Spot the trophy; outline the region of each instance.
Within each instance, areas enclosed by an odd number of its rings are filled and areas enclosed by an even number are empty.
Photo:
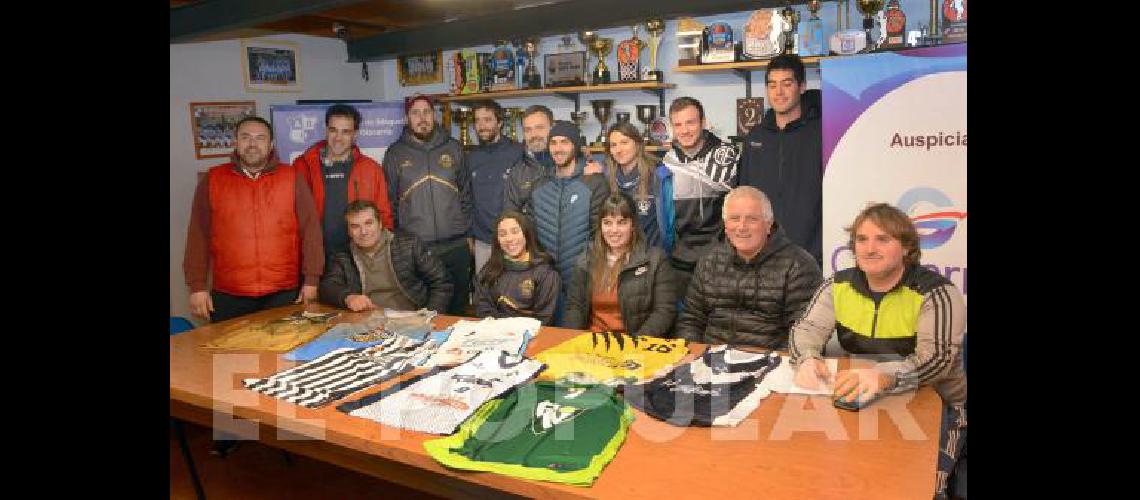
[[[508,135],[512,141],[517,142],[518,139],[515,125],[522,113],[522,109],[515,107],[509,107],[504,109],[504,118],[506,129],[506,135]]]
[[[649,36],[650,60],[650,66],[645,68],[644,67],[645,75],[644,79],[648,81],[655,81],[659,82],[663,81],[663,72],[658,69],[657,62],[658,51],[661,41],[661,36],[666,28],[663,20],[659,18],[652,18],[645,22],[646,29]]]
[[[617,124],[626,123],[630,123],[631,114],[627,111],[620,112],[616,112],[615,115]]]
[[[595,31],[581,31],[578,35],[578,40],[586,49],[586,63],[583,69],[583,80],[585,85],[589,85],[591,81],[589,66],[590,55],[593,41],[598,37]]]
[[[590,47],[598,58],[598,64],[593,73],[592,83],[595,85],[610,83],[610,72],[605,61],[613,47],[613,40],[610,38],[595,37],[591,42]]]
[[[941,38],[943,42],[948,43],[967,42],[967,11],[966,0],[943,0],[941,9],[942,15]]]
[[[885,38],[882,48],[901,48],[906,46],[906,15],[901,9],[898,0],[889,0],[884,12],[885,22],[882,28],[884,35],[879,38]]]
[[[703,29],[703,48],[700,59],[700,63],[718,63],[731,62],[735,61],[735,51],[732,30],[728,24],[723,22],[714,22]]]
[[[818,12],[821,6],[820,0],[809,0],[808,5],[810,13],[809,19],[805,21],[802,29],[799,34],[799,54],[802,56],[817,56],[826,55],[825,47],[824,25],[822,21],[818,16]]]
[[[780,40],[785,31],[783,27],[786,22],[777,9],[761,9],[752,13],[744,26],[744,30],[742,46],[742,57],[746,59],[767,59],[780,54],[783,45]]]
[[[635,24],[632,28],[633,33],[632,38],[623,41],[619,43],[616,50],[619,70],[619,81],[628,82],[639,81],[641,76],[640,60],[641,50],[645,47],[645,43],[638,38],[637,34],[640,26]]]
[[[799,15],[797,11],[789,4],[780,12],[786,24],[783,34],[784,40],[782,54],[798,54],[798,33]]]
[[[510,90],[516,89],[515,62],[516,64],[514,53],[506,40],[500,40],[496,42],[495,48],[489,60],[490,72],[489,70],[490,80],[489,90],[493,91]]]
[[[601,128],[599,135],[591,146],[598,147],[605,146],[607,140],[605,132],[606,130],[606,124],[608,121],[615,101],[612,99],[602,99],[600,100],[594,100],[590,101],[593,109],[594,115],[599,121]]]
[[[571,121],[575,123],[581,134],[582,126],[587,120],[589,112],[571,112]],[[586,141],[584,135],[580,135],[580,144],[586,144]]]
[[[527,62],[526,67],[523,73],[523,88],[534,89],[538,89],[542,87],[541,76],[538,71],[535,62],[538,50],[538,39],[534,38],[529,38],[524,41],[522,50],[526,55]]]
[[[860,12],[864,15],[863,26],[863,30],[866,34],[866,52],[873,52],[876,48],[871,33],[875,26],[874,17],[876,13],[883,9],[884,0],[857,0],[856,6]]]
[[[464,81],[460,94],[472,94],[480,91],[480,72],[477,55],[473,50],[465,49],[462,51],[464,63]]]
[[[640,122],[645,125],[645,130],[643,134],[644,139],[647,144],[650,143],[650,132],[649,125],[655,120],[658,106],[654,105],[636,105],[637,116]]]
[[[459,127],[460,137],[459,141],[463,147],[471,146],[471,142],[469,134],[469,126],[473,120],[473,111],[469,108],[459,108],[455,114],[457,118],[457,123]]]
[[[704,25],[701,23],[691,18],[682,18],[677,21],[677,30],[676,34],[677,40],[678,62],[678,66],[699,65],[701,62],[701,40],[703,35]]]

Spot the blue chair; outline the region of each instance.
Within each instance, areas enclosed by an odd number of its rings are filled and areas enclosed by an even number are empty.
[[[172,336],[195,328],[195,326],[187,319],[183,317],[170,317],[170,336]]]

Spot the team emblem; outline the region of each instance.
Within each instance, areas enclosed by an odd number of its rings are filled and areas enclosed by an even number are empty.
[[[404,159],[400,164],[401,169],[406,168],[410,168],[414,165],[411,159]]]
[[[718,148],[715,152],[713,157],[714,161],[717,165],[727,165],[733,163],[735,159],[734,150],[731,148]]]
[[[522,281],[519,286],[520,297],[524,299],[528,299],[532,298],[535,286],[533,280],[528,278]]]
[[[640,215],[648,215],[650,206],[650,203],[648,199],[638,201],[637,207]]]
[[[445,153],[440,156],[439,161],[439,165],[444,168],[451,168],[453,164],[453,160],[449,153]]]
[[[536,435],[544,433],[548,431],[555,426],[570,420],[582,413],[582,409],[577,408],[570,406],[565,406],[549,401],[541,401],[537,405],[531,428],[532,432]]]

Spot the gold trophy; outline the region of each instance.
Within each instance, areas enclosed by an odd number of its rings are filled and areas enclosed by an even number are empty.
[[[606,134],[606,124],[608,121],[615,101],[612,99],[602,99],[600,100],[592,100],[591,103],[594,115],[598,119],[600,126],[600,131],[599,135],[592,145],[595,147],[604,147],[607,141]]]
[[[660,82],[663,81],[663,72],[658,69],[657,62],[657,58],[662,37],[661,36],[665,29],[665,24],[663,20],[659,18],[653,18],[646,21],[645,26],[649,35],[650,61],[650,66],[646,68],[646,74],[643,80]]]
[[[593,77],[592,81],[594,85],[605,84],[610,83],[610,72],[605,61],[613,47],[613,39],[607,38],[595,37],[591,42],[590,47],[598,58],[598,64],[593,73]]]
[[[871,52],[875,50],[876,46],[872,37],[871,32],[875,25],[874,16],[883,9],[884,4],[884,0],[857,0],[856,5],[859,11],[864,15],[863,26],[866,36],[867,43],[866,52]]]
[[[460,142],[463,147],[471,146],[471,142],[469,134],[469,126],[473,121],[473,111],[469,108],[459,108],[455,113],[460,132]]]
[[[518,142],[518,139],[515,125],[523,110],[521,108],[513,107],[504,108],[504,117],[508,135],[513,142]]]
[[[589,56],[591,52],[591,48],[594,40],[597,39],[597,34],[593,31],[581,31],[578,35],[578,40],[586,47],[586,63],[583,67],[583,80],[587,86],[591,82],[589,66]]]

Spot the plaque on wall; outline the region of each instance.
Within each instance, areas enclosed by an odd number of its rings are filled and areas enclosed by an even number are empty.
[[[580,86],[585,84],[583,79],[586,63],[586,52],[582,51],[560,53],[545,54],[546,82],[547,87]]]
[[[736,100],[737,108],[736,107],[737,136],[741,137],[745,137],[751,129],[761,121],[763,115],[764,105],[763,107],[764,98],[739,98]]]

